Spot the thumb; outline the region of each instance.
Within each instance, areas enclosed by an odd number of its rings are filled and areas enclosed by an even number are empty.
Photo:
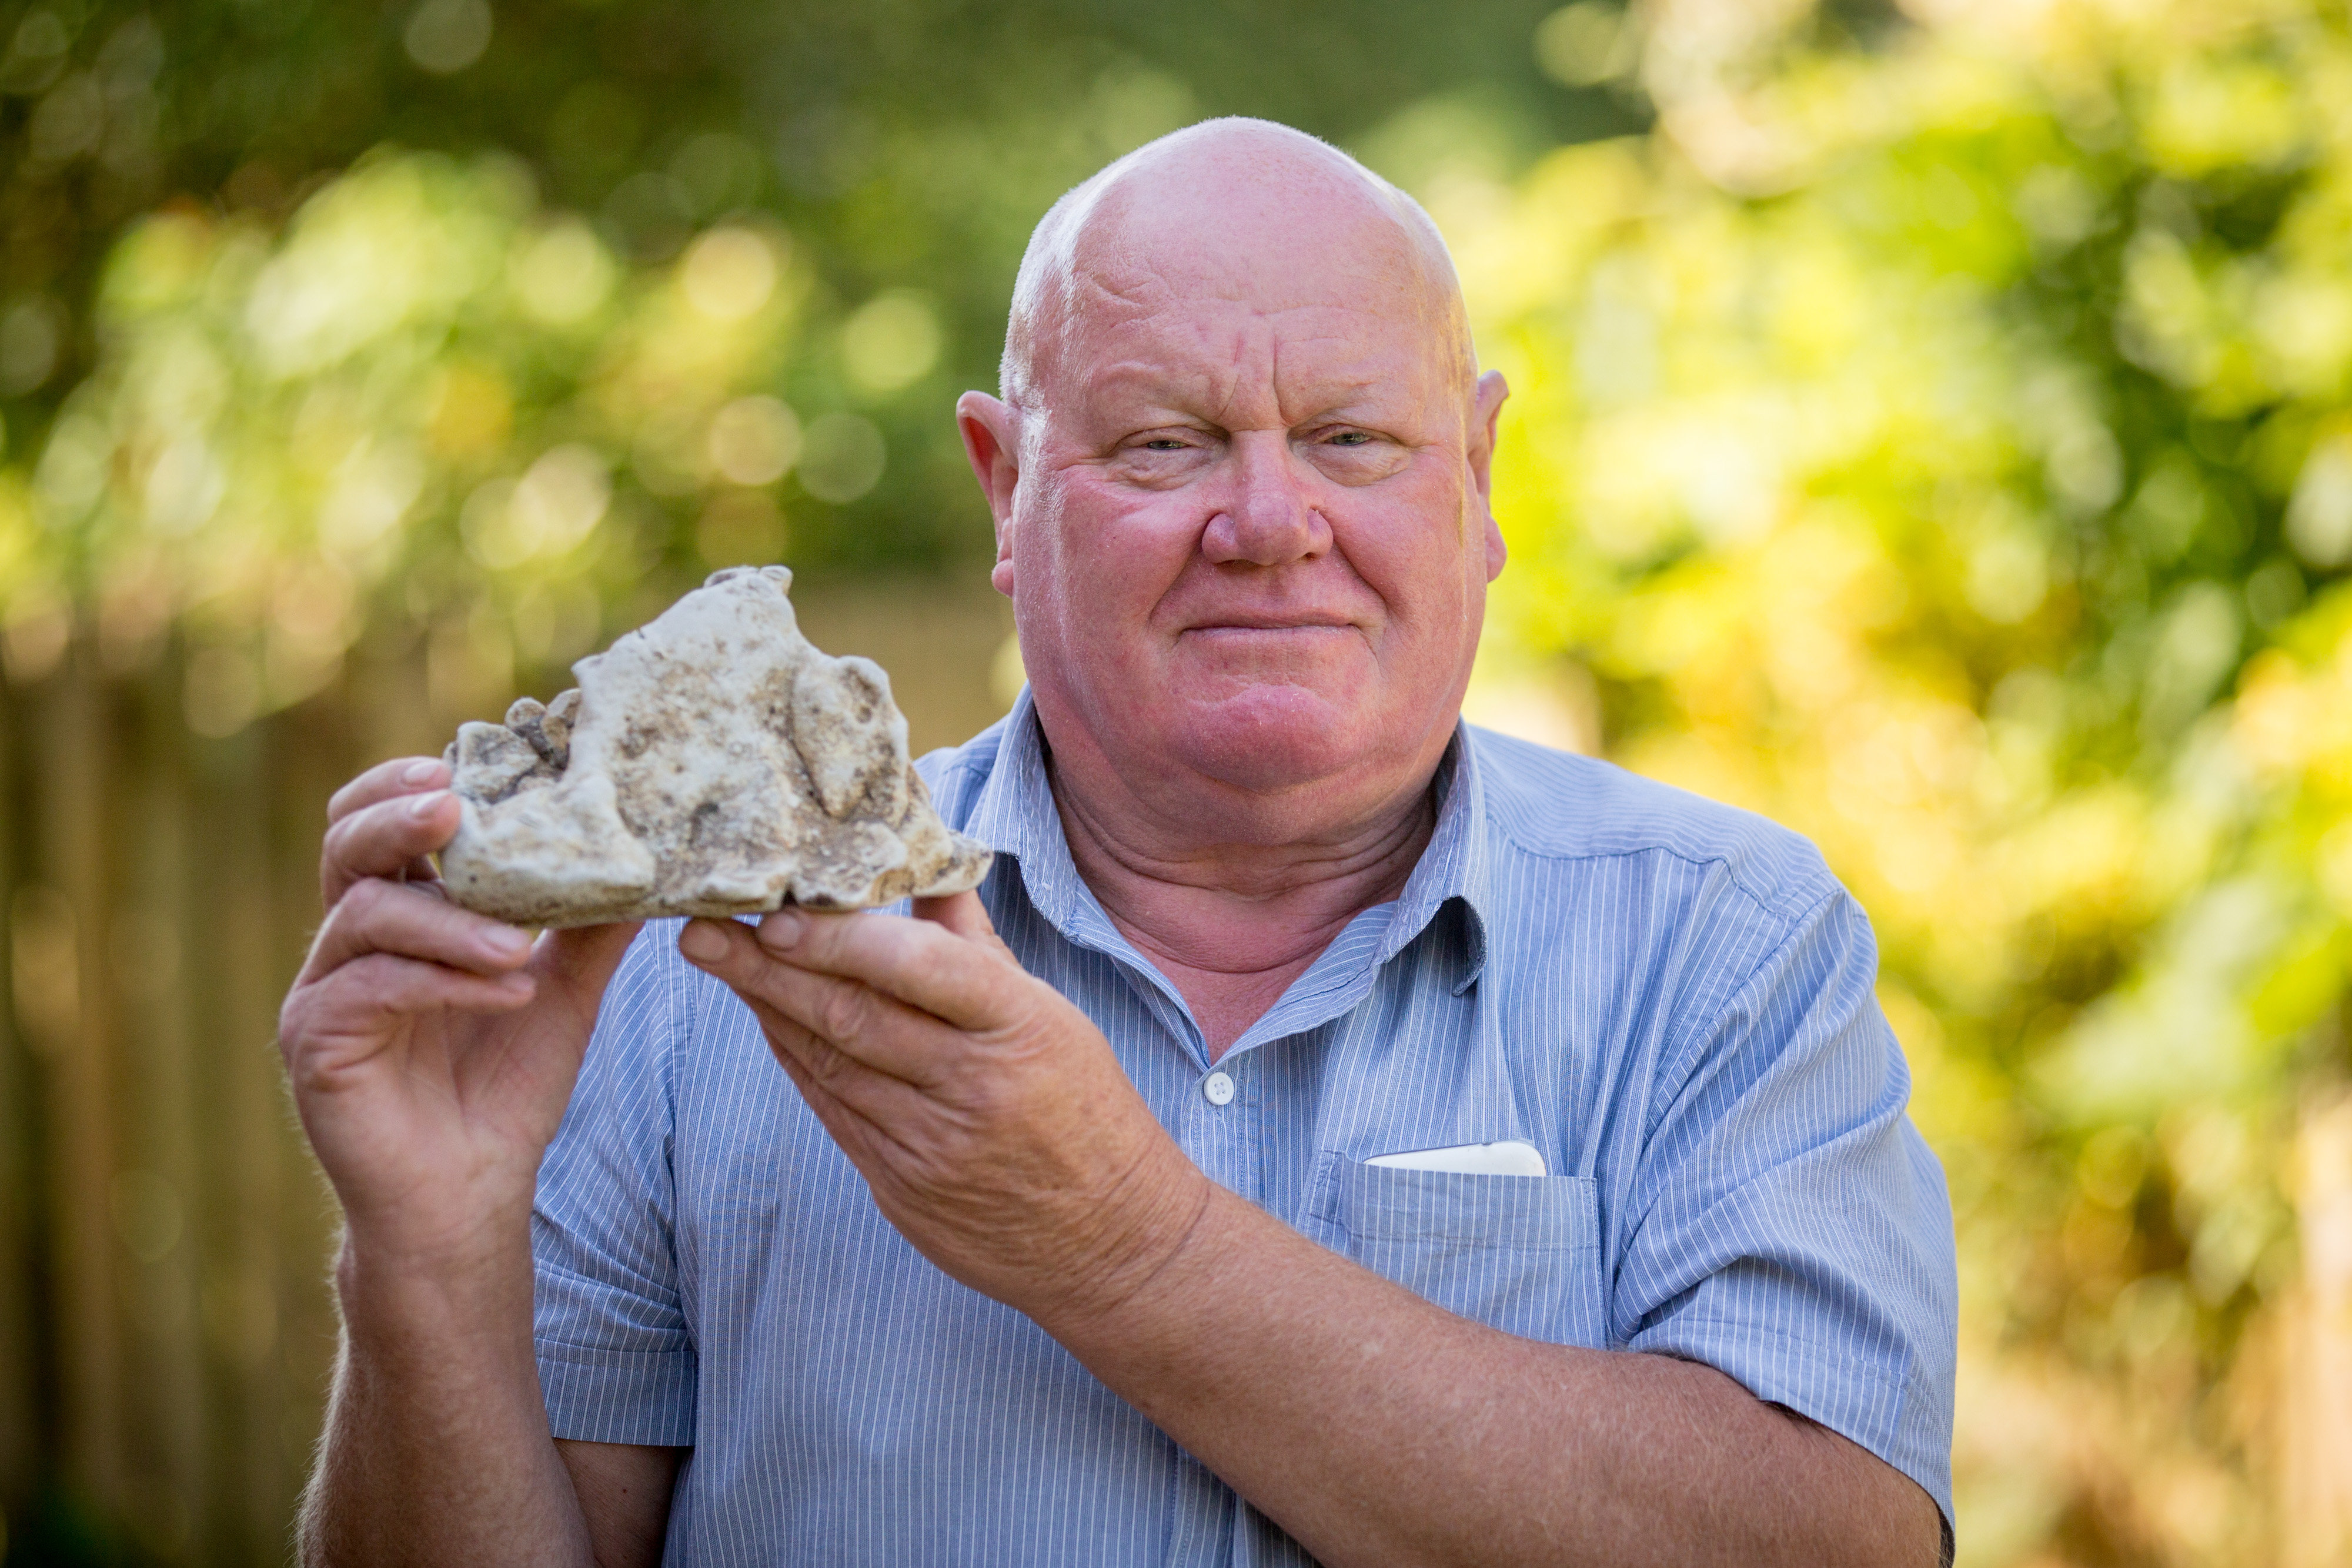
[[[996,934],[985,908],[975,892],[966,891],[939,897],[919,897],[912,900],[912,912],[915,917],[939,924],[955,935],[971,940],[985,942],[994,938]]]
[[[550,931],[541,938],[527,967],[545,985],[572,994],[593,1010],[601,1000],[602,993],[644,923],[640,920]]]

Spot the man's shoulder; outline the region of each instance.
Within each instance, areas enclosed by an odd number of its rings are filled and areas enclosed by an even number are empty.
[[[1475,730],[1482,792],[1490,825],[1519,853],[1536,860],[1564,862],[1634,856],[1663,856],[1696,868],[1716,869],[1765,910],[1786,918],[1811,907],[1843,888],[1811,840],[1767,818],[1636,774],[1605,760],[1559,750],[1486,729]]]

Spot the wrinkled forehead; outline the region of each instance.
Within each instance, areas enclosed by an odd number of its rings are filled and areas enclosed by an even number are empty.
[[[1171,356],[1170,371],[1182,372],[1187,360],[1217,366],[1287,352],[1294,366],[1311,361],[1343,373],[1350,360],[1415,371],[1433,394],[1447,389],[1466,392],[1474,375],[1457,284],[1433,229],[1359,171],[1305,160],[1252,160],[1214,153],[1170,158],[1130,166],[1071,214],[1045,275],[1033,278],[1025,348],[1036,392],[1097,384],[1103,357]]]
[[[1301,287],[1234,287],[1229,277],[1144,270],[1080,275],[1063,328],[1039,355],[1038,374],[1054,417],[1084,423],[1136,412],[1136,404],[1193,414],[1227,426],[1276,417],[1287,423],[1342,407],[1402,419],[1416,408],[1433,413],[1456,399],[1450,356],[1412,293],[1374,278],[1339,294]]]

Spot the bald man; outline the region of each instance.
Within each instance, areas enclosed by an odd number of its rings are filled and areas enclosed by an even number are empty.
[[[305,1124],[343,1204],[343,1354],[300,1539],[310,1563],[1932,1563],[1946,1550],[1956,1288],[1941,1172],[1905,1118],[1908,1075],[1874,1000],[1867,923],[1806,843],[1756,819],[1459,722],[1488,583],[1505,561],[1487,493],[1502,378],[1477,374],[1454,276],[1435,232],[1411,200],[1326,145],[1261,121],[1213,121],[1121,159],[1047,214],[1019,275],[1000,391],[959,405],[1032,683],[1000,725],[920,764],[945,819],[998,852],[981,892],[891,912],[524,935],[433,897],[428,861],[458,820],[437,762],[386,763],[339,796],[322,861],[329,918],[286,1008],[282,1041]]]

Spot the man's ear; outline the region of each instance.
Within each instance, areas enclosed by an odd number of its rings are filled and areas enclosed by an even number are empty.
[[[1474,486],[1484,517],[1488,580],[1494,580],[1505,566],[1507,551],[1493,513],[1491,469],[1492,458],[1497,439],[1499,413],[1510,392],[1501,371],[1489,371],[1479,377],[1475,389],[1467,455]]]
[[[1000,591],[1011,595],[1013,585],[1012,563],[1013,500],[1019,479],[1019,444],[1016,413],[1002,400],[977,391],[968,391],[958,400],[957,412],[959,429],[969,462],[991,509],[998,551],[991,580]]]

